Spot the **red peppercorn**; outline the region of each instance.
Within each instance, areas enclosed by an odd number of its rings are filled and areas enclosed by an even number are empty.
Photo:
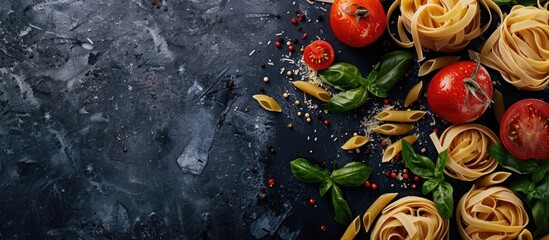
[[[294,51],[294,47],[295,46],[291,45],[289,46],[288,47],[289,52],[290,51]]]
[[[390,176],[389,172],[384,172],[384,175],[388,177]]]
[[[301,36],[302,39],[304,39],[308,36],[307,33],[303,33]]]
[[[405,168],[401,171],[404,173],[408,173],[408,169]]]
[[[303,21],[305,17],[305,14],[298,14],[298,19],[301,21]]]
[[[402,175],[403,179],[408,179],[409,177],[410,176],[406,173],[403,173]]]
[[[400,154],[396,154],[398,155],[395,155],[394,159],[396,160],[400,160]]]
[[[292,18],[291,21],[293,24],[297,24],[297,19],[296,18]]]
[[[329,125],[330,124],[329,120],[325,120],[323,121],[324,125]]]
[[[387,146],[387,143],[384,139],[381,143],[381,147],[384,148]]]
[[[371,187],[371,183],[368,181],[366,181],[364,185],[365,185],[366,188],[370,188]]]
[[[268,183],[269,187],[273,187],[275,183],[275,179],[274,178],[270,178],[268,181]]]
[[[277,41],[276,43],[275,41],[275,46],[278,48],[282,47],[281,46],[281,42]]]
[[[312,198],[308,200],[308,203],[311,205],[315,205],[316,204],[316,200],[313,198]]]
[[[389,104],[389,100],[388,99],[384,99],[384,104],[387,105]]]
[[[411,187],[414,189],[417,187],[416,184],[412,184]]]
[[[320,229],[322,230],[320,231],[326,231],[327,229],[328,228],[324,225],[321,225]]]
[[[375,190],[376,190],[378,186],[376,185],[378,184],[373,183],[371,186],[372,189]]]
[[[439,135],[438,134],[438,128],[434,128],[434,130],[433,130],[435,134]]]
[[[395,172],[391,172],[390,176],[393,178],[396,178],[397,177],[397,173]]]
[[[420,177],[416,175],[415,177],[414,175],[414,181],[419,181],[420,179]]]

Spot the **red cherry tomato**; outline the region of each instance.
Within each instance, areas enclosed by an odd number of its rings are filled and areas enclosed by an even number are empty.
[[[504,146],[513,156],[523,160],[533,158],[541,160],[549,159],[549,104],[537,99],[524,99],[513,104],[505,113],[502,119],[500,127],[500,137]]]
[[[304,54],[303,59],[307,65],[313,69],[317,70],[321,70],[327,68],[333,63],[335,55],[333,47],[327,42],[322,40],[317,40],[306,46],[304,50]]]
[[[386,27],[386,14],[382,4],[379,0],[335,0],[330,9],[330,23],[332,31],[337,38],[342,42],[352,47],[364,47],[370,45],[382,36]]]
[[[435,75],[429,84],[427,91],[427,98],[428,104],[432,111],[441,118],[451,123],[458,124],[472,122],[481,116],[490,105],[493,92],[493,88],[490,76],[484,67],[472,61],[460,61],[445,67]]]

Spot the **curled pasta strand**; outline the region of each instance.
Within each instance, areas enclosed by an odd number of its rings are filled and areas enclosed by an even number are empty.
[[[510,189],[499,186],[493,186],[478,189],[473,185],[472,189],[463,196],[458,203],[456,212],[458,231],[462,239],[470,240],[475,239],[515,239],[518,235],[522,233],[529,221],[528,216],[522,202]]]
[[[449,156],[444,171],[450,177],[466,181],[472,181],[480,177],[490,173],[497,167],[497,162],[488,154],[488,146],[499,141],[497,135],[488,128],[478,124],[465,124],[461,125],[453,125],[446,129],[438,139],[434,132],[430,136],[436,148],[439,153],[447,148]]]

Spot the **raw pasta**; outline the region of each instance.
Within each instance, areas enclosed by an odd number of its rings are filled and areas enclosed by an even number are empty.
[[[475,239],[515,239],[523,230],[528,223],[529,219],[521,200],[509,189],[501,186],[495,186],[477,189],[474,185],[471,190],[462,197],[458,203],[456,213],[458,231],[462,239],[470,240]]]
[[[352,240],[357,235],[360,228],[360,218],[358,215],[349,225],[341,238],[341,240]]]
[[[388,146],[384,152],[383,156],[382,157],[382,162],[388,162],[392,159],[399,153],[402,151],[402,142],[403,140],[411,144],[415,143],[418,137],[414,135],[410,135],[402,138]]]
[[[423,81],[421,81],[414,85],[407,94],[406,99],[405,97],[404,107],[408,107],[409,106],[419,98],[423,85]]]
[[[371,130],[374,132],[381,134],[394,136],[395,135],[403,135],[409,132],[413,129],[413,125],[411,124],[399,124],[387,123],[379,126]]]
[[[543,8],[538,2],[538,7],[531,6],[527,7],[516,5],[512,8],[509,14],[505,17],[500,25],[487,40],[481,50],[481,60],[483,64],[500,72],[503,79],[521,90],[540,91],[546,88],[549,84],[549,18],[548,3]]]
[[[306,93],[324,102],[328,102],[331,98],[330,94],[325,90],[311,83],[304,81],[294,81],[293,83],[297,88]]]
[[[492,96],[493,103],[492,103],[494,111],[495,117],[498,123],[500,123],[503,116],[505,112],[505,109],[503,97],[502,93],[497,90],[494,89],[493,94],[493,98]]]
[[[488,146],[499,141],[497,135],[486,127],[476,124],[464,124],[462,125],[453,125],[446,129],[438,139],[434,132],[430,136],[436,148],[439,153],[447,149],[449,156],[444,171],[450,177],[466,181],[471,181],[490,173],[497,167],[497,162],[488,154]]]
[[[423,48],[442,52],[455,52],[464,49],[472,39],[476,38],[488,28],[492,20],[492,14],[490,9],[494,10],[501,18],[502,14],[498,6],[491,0],[397,0],[389,7],[387,14],[387,28],[391,37],[396,44],[402,47],[410,48],[414,46],[418,57],[418,61],[424,61]],[[391,33],[391,16],[398,7],[400,10],[400,15],[397,20],[397,34]],[[481,26],[481,10],[479,5],[487,9],[488,19],[482,21],[485,25]],[[408,33],[413,37],[411,41],[408,35]]]
[[[382,214],[378,219],[370,235],[370,240],[389,239],[411,239],[436,240],[449,239],[449,220],[445,220],[439,215],[433,202],[425,198],[414,196],[408,196],[400,199],[387,206],[382,210]]]
[[[261,107],[269,111],[278,112],[282,112],[282,110],[278,102],[271,97],[267,95],[261,94],[252,95],[255,100],[257,100]]]
[[[426,113],[425,111],[414,110],[414,111],[391,110],[390,110],[385,110],[375,116],[375,119],[381,121],[403,122],[409,123],[416,122],[422,118]]]
[[[351,150],[362,146],[371,140],[370,138],[365,136],[359,135],[355,135],[345,142],[341,147],[342,149],[347,150]]]
[[[382,209],[398,195],[398,193],[387,193],[378,197],[374,203],[370,206],[364,214],[362,219],[364,228],[366,232],[368,232],[378,214],[380,213]]]
[[[444,67],[459,60],[460,56],[443,56],[436,58],[427,60],[422,64],[421,65],[418,72],[418,76],[424,76],[434,71]]]
[[[518,234],[517,240],[532,240],[534,239],[532,233],[527,229],[523,229],[519,235]]]
[[[499,184],[503,182],[510,176],[511,176],[511,173],[501,171],[503,172],[496,172],[485,176],[480,178],[475,181],[475,184],[477,188],[485,187]]]

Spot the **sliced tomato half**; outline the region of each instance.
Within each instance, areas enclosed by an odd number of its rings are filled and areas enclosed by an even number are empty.
[[[303,60],[309,67],[316,70],[320,70],[324,69],[328,67],[333,63],[335,55],[333,47],[327,42],[322,40],[316,40],[308,45],[304,50]]]

